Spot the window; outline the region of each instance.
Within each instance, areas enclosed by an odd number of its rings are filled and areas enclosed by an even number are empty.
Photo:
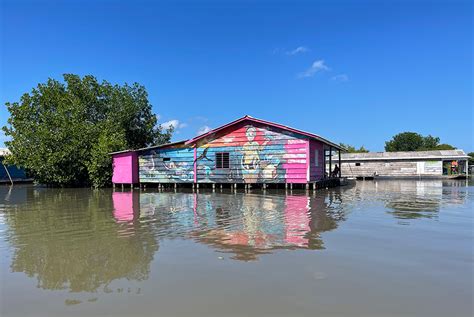
[[[319,167],[319,150],[315,150],[315,156],[314,160],[316,168],[317,167]]]
[[[170,161],[170,158],[169,157],[165,157],[164,159],[163,157],[163,161]]]
[[[220,169],[229,168],[229,153],[227,152],[219,152],[215,154],[216,158],[216,168]]]
[[[360,163],[355,163],[355,166],[360,166],[362,164]]]

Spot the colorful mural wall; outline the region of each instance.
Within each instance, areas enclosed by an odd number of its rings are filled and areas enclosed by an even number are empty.
[[[194,180],[194,148],[165,148],[163,149],[151,149],[144,152],[139,156],[139,176],[140,182],[173,183],[192,183]]]
[[[192,144],[185,148],[150,149],[142,153],[139,158],[139,174],[140,182],[181,183],[190,183],[196,181],[200,183],[306,183],[310,176],[308,157],[309,143],[308,139],[297,134],[263,125],[251,124],[242,124],[218,136],[212,135],[196,144]],[[311,178],[322,177],[322,162],[319,169],[315,168]],[[319,142],[314,141],[315,148]]]

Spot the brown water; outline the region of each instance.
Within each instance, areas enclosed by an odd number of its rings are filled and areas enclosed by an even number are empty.
[[[473,210],[474,188],[465,181],[379,181],[359,182],[356,186],[313,192],[267,192],[237,193],[136,191],[132,192],[93,191],[88,189],[56,189],[28,187],[0,187],[0,247],[1,257],[0,316],[365,316],[473,316]]]

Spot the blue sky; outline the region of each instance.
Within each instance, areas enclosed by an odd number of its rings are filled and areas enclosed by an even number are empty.
[[[49,77],[60,79],[63,73],[91,74],[114,83],[138,82],[147,88],[151,102],[162,123],[174,122],[178,127],[173,140],[189,138],[208,127],[213,128],[247,114],[319,134],[334,141],[364,146],[374,151],[383,150],[384,142],[398,132],[411,131],[439,136],[442,142],[452,144],[467,151],[473,151],[472,47],[473,43],[473,7],[470,1],[188,1],[1,1],[1,28],[0,125],[4,125],[8,117],[5,101],[18,101],[21,95]]]

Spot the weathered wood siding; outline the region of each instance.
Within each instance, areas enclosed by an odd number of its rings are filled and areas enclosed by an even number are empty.
[[[140,182],[165,183],[192,183],[194,180],[194,148],[163,148],[161,149],[152,149],[142,152],[139,157],[139,176]]]
[[[377,161],[355,161],[351,162],[343,161],[341,171],[343,177],[363,177],[374,176],[374,173],[379,176],[399,177],[422,176],[442,176],[442,164],[441,160],[421,161],[423,160],[417,161],[403,160],[391,161],[379,160]],[[357,164],[361,164],[358,167]]]
[[[239,125],[219,136],[216,136],[198,144],[197,155],[197,180],[201,183],[286,183],[305,183],[307,179],[307,154],[308,140],[301,136],[285,131],[254,123]],[[229,168],[216,168],[216,153],[229,153]]]

